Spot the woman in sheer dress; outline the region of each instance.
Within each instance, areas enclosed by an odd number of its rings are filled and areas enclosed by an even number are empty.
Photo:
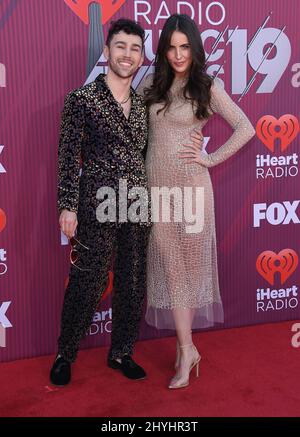
[[[224,90],[217,79],[213,79],[206,73],[205,54],[198,28],[192,19],[183,14],[174,14],[166,21],[159,40],[155,63],[155,73],[147,77],[139,87],[139,91],[144,94],[149,111],[149,136],[146,163],[147,176],[152,198],[152,227],[148,251],[147,288],[147,304],[146,322],[158,328],[176,329],[177,345],[175,368],[176,372],[168,387],[173,389],[188,386],[190,372],[194,366],[198,374],[200,355],[192,340],[192,329],[211,326],[217,322],[223,323],[223,309],[219,290],[217,260],[213,190],[208,169],[224,161],[240,149],[254,135],[254,129],[243,111],[235,104]],[[189,138],[192,131],[197,128],[202,130],[206,123],[212,119],[213,113],[219,113],[230,125],[234,131],[231,137],[216,151],[209,154],[192,145],[182,146]],[[171,197],[165,196],[159,206],[168,204],[170,208],[170,220],[162,217],[162,206],[158,217],[154,218],[153,203],[155,195],[154,187],[173,189]]]

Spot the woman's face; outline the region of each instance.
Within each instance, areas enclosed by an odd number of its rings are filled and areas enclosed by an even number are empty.
[[[190,69],[192,62],[192,53],[190,44],[187,37],[184,33],[178,31],[174,31],[172,35],[169,48],[167,52],[167,59],[176,77],[183,77],[187,75]]]

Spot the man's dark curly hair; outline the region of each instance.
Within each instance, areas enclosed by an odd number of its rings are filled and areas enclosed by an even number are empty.
[[[124,18],[121,18],[116,21],[111,22],[111,25],[109,29],[108,34],[106,41],[106,45],[109,46],[112,39],[115,34],[117,34],[122,31],[126,33],[127,34],[137,35],[141,38],[143,45],[144,43],[145,32],[144,30],[140,25],[140,24],[132,20]]]

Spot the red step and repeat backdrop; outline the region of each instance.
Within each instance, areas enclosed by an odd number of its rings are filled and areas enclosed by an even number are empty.
[[[299,318],[299,287],[300,221],[299,154],[300,34],[299,19],[300,5],[298,0],[238,0],[204,1],[70,0],[1,0],[0,5],[0,362],[55,352],[64,290],[68,275],[69,247],[59,230],[56,206],[57,154],[60,115],[65,93],[93,79],[107,67],[101,52],[111,18],[128,17],[138,20],[146,30],[145,63],[134,79],[134,86],[153,69],[153,61],[160,30],[168,16],[175,12],[187,13],[195,19],[204,42],[210,73],[218,76],[234,100],[242,107],[256,127],[257,135],[241,152],[225,163],[211,170],[215,195],[220,283],[226,322],[217,329]],[[82,347],[108,344],[111,330],[111,286],[110,282]],[[222,119],[218,119],[204,130],[208,151],[214,151],[230,134],[230,129]],[[171,333],[159,332],[143,323],[140,338],[148,338]]]

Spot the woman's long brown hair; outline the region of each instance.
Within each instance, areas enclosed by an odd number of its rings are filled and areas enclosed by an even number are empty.
[[[212,83],[212,79],[206,72],[205,53],[199,31],[194,21],[188,16],[184,14],[174,14],[168,18],[164,26],[159,40],[157,52],[155,60],[155,71],[152,87],[145,90],[145,99],[148,107],[155,103],[165,103],[164,107],[157,111],[167,110],[170,104],[169,90],[172,84],[174,77],[173,71],[169,64],[166,56],[169,48],[172,35],[175,30],[184,33],[187,37],[191,47],[192,57],[192,64],[189,73],[188,79],[182,93],[186,99],[191,100],[195,108],[195,114],[198,119],[208,118],[210,114],[208,110],[210,103],[210,91]]]

